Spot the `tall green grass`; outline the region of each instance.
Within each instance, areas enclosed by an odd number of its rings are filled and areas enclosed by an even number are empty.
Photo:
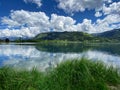
[[[110,89],[109,86],[113,86],[118,87],[116,86],[120,84],[120,75],[117,69],[113,68],[112,66],[110,67],[105,66],[103,63],[99,62],[93,62],[93,61],[83,58],[80,60],[75,59],[71,61],[67,61],[60,64],[55,68],[54,68],[48,72],[39,72],[38,70],[34,69],[30,71],[18,71],[11,68],[7,68],[7,67],[0,68],[0,90],[108,90]]]

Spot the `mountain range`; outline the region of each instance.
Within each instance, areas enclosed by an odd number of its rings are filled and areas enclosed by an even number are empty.
[[[78,41],[91,40],[95,37],[91,35],[86,33],[80,32],[49,32],[47,33],[42,33],[37,35],[34,39],[37,40],[61,40],[74,41]]]
[[[97,36],[106,38],[115,39],[119,39],[120,41],[120,29],[113,29],[115,30],[108,31],[101,33],[96,34]]]
[[[115,29],[113,30],[100,33],[90,34],[82,32],[51,32],[41,33],[36,36],[35,37],[30,39],[25,39],[19,38],[15,41],[21,42],[19,41],[27,41],[31,42],[32,41],[36,42],[37,40],[37,42],[45,40],[52,40],[50,41],[54,40],[59,41],[57,40],[68,41],[73,41],[88,42],[119,42],[120,40],[120,29]],[[10,37],[9,39],[11,40]],[[2,41],[1,39],[0,41]]]
[[[74,41],[83,41],[81,42],[85,41],[100,42],[104,42],[102,41],[107,42],[111,42],[116,41],[116,42],[120,41],[120,29],[115,29],[113,30],[104,32],[95,34],[90,34],[82,32],[51,32],[38,34],[35,38],[34,36],[34,40],[59,40]]]

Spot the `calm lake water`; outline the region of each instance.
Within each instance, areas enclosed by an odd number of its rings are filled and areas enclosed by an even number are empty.
[[[120,68],[120,44],[106,44],[98,45],[100,44],[94,45],[96,44],[91,45],[71,44],[60,44],[62,45],[52,44],[47,45],[39,44],[14,44],[10,43],[8,44],[0,44],[0,67],[7,66],[16,68],[21,69],[25,69],[29,70],[35,67],[40,70],[42,71],[47,70],[51,68],[56,66],[57,64],[66,60],[70,60],[70,59],[86,57],[86,58],[94,60],[99,60],[103,61],[106,65],[112,65],[115,67]]]

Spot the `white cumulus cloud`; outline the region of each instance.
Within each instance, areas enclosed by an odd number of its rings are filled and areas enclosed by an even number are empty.
[[[54,31],[61,31],[59,32],[64,31],[74,31],[75,30],[74,26],[76,21],[71,18],[72,17],[59,16],[55,14],[53,14],[52,13],[50,22],[51,24],[51,29]]]
[[[113,3],[108,6],[104,5],[103,8],[103,12],[105,15],[112,14],[119,14],[120,16],[120,2],[115,2]]]
[[[99,19],[95,22],[92,22],[92,20],[86,18],[85,20],[84,18],[82,23],[76,23],[76,19],[75,21],[72,17],[66,16],[62,16],[55,14],[51,14],[51,16],[49,17],[43,12],[33,12],[22,10],[17,10],[15,11],[11,11],[10,15],[5,17],[2,17],[2,22],[1,20],[3,27],[5,24],[6,28],[7,29],[4,29],[0,30],[0,37],[24,37],[22,38],[29,37],[33,37],[40,33],[55,31],[55,32],[72,31],[80,31],[90,33],[95,33],[102,32],[114,29],[115,28],[119,28],[120,26],[120,15],[118,13],[114,13],[114,14],[109,12],[103,19]],[[107,7],[110,8],[111,6]]]
[[[77,31],[87,32],[88,33],[93,33],[97,31],[95,30],[94,25],[91,20],[85,19],[84,19],[82,23],[78,23],[76,27],[77,29]]]
[[[102,13],[101,12],[97,12],[96,11],[95,16],[98,17],[102,16]]]
[[[95,9],[96,11],[101,10],[103,5],[105,4],[103,3],[110,3],[113,1],[111,0],[56,0],[58,3],[58,8],[62,9],[67,13],[81,12],[85,11],[85,9],[91,10],[89,9]]]
[[[33,3],[37,5],[39,7],[43,6],[42,5],[41,0],[24,0],[25,3]]]
[[[96,22],[96,23],[95,27],[97,31],[98,29],[98,32],[102,32],[114,29],[115,28],[119,28],[120,26],[120,16],[117,14],[112,14],[105,17],[105,18],[101,20],[99,18]]]
[[[59,30],[59,32],[68,31],[72,31],[76,30],[75,27],[76,20],[72,19],[71,17],[59,16],[56,14],[51,14],[51,18],[50,18],[43,12],[31,12],[23,10],[18,10],[16,11],[11,11],[11,14],[7,17],[3,17],[2,20],[2,24],[7,26],[7,28],[2,30],[0,30],[0,36],[3,37],[11,37],[9,36],[16,37],[33,37],[40,33],[54,31],[58,32]],[[18,29],[15,29],[16,28]]]
[[[22,10],[18,10],[16,11],[11,11],[11,13],[9,17],[4,17],[3,16],[2,21],[3,26],[4,24],[8,26],[7,29],[3,30],[0,30],[0,31],[1,37],[2,36],[6,37],[13,36],[17,36],[17,37],[19,36],[24,37],[22,36],[26,37],[24,36],[32,37],[40,33],[41,32],[45,32],[49,31],[49,25],[50,27],[49,21],[49,17],[47,16],[46,15],[44,12],[31,12]],[[9,34],[6,33],[10,32],[9,33]],[[17,28],[19,29],[14,29]],[[3,33],[5,34],[2,34],[1,33]]]
[[[108,53],[94,50],[90,50],[80,53],[52,53],[39,51],[34,47],[36,46],[22,45],[23,46],[19,45],[0,45],[0,56],[4,57],[8,57],[6,61],[6,58],[3,59],[2,63],[5,67],[7,65],[13,67],[13,68],[22,69],[30,70],[34,67],[35,67],[41,71],[43,71],[47,69],[47,68],[54,67],[58,64],[65,61],[65,60],[69,60],[77,58],[82,59],[80,58],[85,57],[91,60],[103,60],[104,63],[108,65],[112,65],[116,67],[116,65],[119,69],[120,67],[120,56],[116,56],[109,54]]]

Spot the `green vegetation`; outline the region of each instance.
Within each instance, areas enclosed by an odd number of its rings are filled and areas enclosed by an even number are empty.
[[[113,29],[115,30],[107,31],[102,33],[98,33],[95,35],[93,36],[97,36],[96,37],[101,39],[101,41],[108,42],[112,42],[110,43],[115,42],[120,42],[120,29]]]
[[[115,29],[117,30],[113,30],[101,33],[94,34],[90,34],[82,32],[51,32],[38,34],[35,38],[31,39],[34,41],[38,41],[38,42],[42,41],[47,40],[48,42],[52,40],[55,41],[61,41],[61,40],[66,42],[67,43],[75,42],[90,43],[98,43],[102,42],[103,43],[107,42],[111,43],[116,42],[120,42],[120,38],[119,33],[120,35],[120,29]]]
[[[82,43],[102,43],[100,42],[104,43],[107,42],[111,43],[116,42],[120,42],[120,38],[119,33],[120,35],[120,29],[115,29],[117,30],[113,30],[101,33],[91,34],[86,33],[82,32],[51,32],[41,33],[34,37],[35,38],[24,39],[20,38],[14,41],[11,42],[38,42],[49,43],[54,42],[57,43],[55,42],[59,43],[58,42],[62,43],[60,42],[65,43],[71,43],[75,42]],[[7,41],[5,40],[0,40],[0,42]]]
[[[72,43],[73,41],[76,42],[82,42],[93,41],[91,40],[95,39],[95,37],[89,34],[81,32],[50,32],[46,33],[43,33],[39,34],[35,37],[31,39],[24,40],[20,39],[18,39],[14,42],[36,42],[49,43],[47,42],[52,43],[57,43],[55,42],[60,43],[58,42],[63,43]]]
[[[60,42],[65,43],[71,43],[75,42],[76,44],[76,42],[81,43],[107,43],[105,42],[110,43],[116,43],[120,42],[120,29],[113,29],[115,30],[107,31],[102,33],[90,34],[82,32],[73,32],[75,31],[71,32],[51,32],[41,33],[34,37],[35,38],[24,39],[20,38],[12,42],[36,42],[49,43],[54,42],[57,43],[55,42],[59,43],[58,42],[62,43]],[[0,42],[4,42],[4,40],[2,41],[1,39]]]
[[[55,42],[57,43],[42,43],[36,44],[36,49],[40,51],[50,52],[55,53],[69,53],[67,52],[74,53],[72,52],[77,53],[78,53],[86,51],[90,49],[92,49],[90,48],[92,47],[87,44],[83,45],[85,44],[79,43],[63,43],[65,42],[62,43],[58,42],[60,43]]]
[[[0,40],[1,43],[3,41],[1,40]]]
[[[35,69],[34,69],[30,71],[18,71],[13,69],[7,68],[0,68],[0,90],[108,90],[114,87],[116,90],[120,90],[120,88],[118,88],[118,85],[120,85],[120,74],[116,69],[112,67],[108,67],[103,64],[104,63],[98,62],[94,62],[90,60],[83,58],[80,60],[75,59],[73,60],[67,61],[60,64],[55,68],[54,68],[47,72],[40,72]]]
[[[68,41],[77,41],[81,42],[86,41],[90,41],[94,39],[95,39],[95,37],[89,34],[81,32],[51,32],[47,33],[43,33],[38,35],[33,39],[36,40],[40,40],[38,41],[45,40],[57,40],[61,41],[62,40],[67,42]]]
[[[0,39],[0,42],[2,42],[4,41]]]
[[[120,29],[116,29],[114,30],[108,31],[98,34],[98,36],[111,39],[115,39],[120,40]]]
[[[56,43],[58,42],[54,43],[49,43],[51,42],[47,43],[42,43],[44,42],[40,43],[39,43],[35,45],[35,48],[40,51],[43,51],[53,53],[82,53],[90,50],[94,51],[98,51],[101,52],[101,51],[108,54],[118,56],[120,55],[120,43],[86,43],[88,44],[84,43],[74,43],[76,42],[72,43],[60,43],[62,42]]]
[[[120,55],[120,43],[113,43],[109,44],[110,43],[106,44],[100,44],[92,47],[94,50],[101,51],[111,54],[117,56],[115,55]]]

